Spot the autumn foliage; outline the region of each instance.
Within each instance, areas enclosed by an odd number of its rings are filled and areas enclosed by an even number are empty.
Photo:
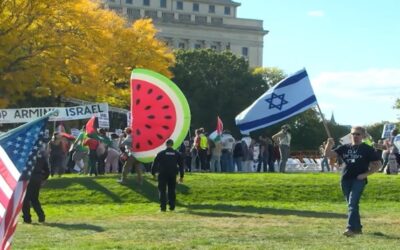
[[[151,69],[167,76],[172,76],[168,68],[174,64],[175,57],[165,44],[155,38],[157,32],[150,20],[139,20],[132,24],[112,11],[105,10],[98,2],[86,0],[0,0],[0,107],[3,108],[25,98],[27,92],[34,96],[61,96],[79,98],[90,101],[104,101],[116,106],[127,107],[129,103],[129,81],[130,73],[133,68],[140,67]]]

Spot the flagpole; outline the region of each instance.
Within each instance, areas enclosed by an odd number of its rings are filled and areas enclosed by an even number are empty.
[[[329,138],[332,138],[331,134],[327,125],[327,123],[322,112],[318,103],[317,102],[317,107],[321,117],[322,117],[323,124],[327,134]]]

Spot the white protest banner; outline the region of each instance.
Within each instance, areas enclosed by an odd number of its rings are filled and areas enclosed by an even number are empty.
[[[100,113],[100,116],[98,116],[98,120],[99,128],[109,128],[109,119],[108,112],[106,113]]]
[[[58,114],[50,117],[49,121],[63,121],[85,119],[89,119],[94,115],[98,117],[102,114],[106,114],[102,119],[108,119],[108,103],[96,103],[94,104],[90,104],[78,106],[70,107],[39,107],[31,108],[9,109],[0,109],[0,123],[25,123],[39,118],[44,116],[48,112],[54,110],[58,110]]]
[[[391,132],[396,126],[397,125],[390,123],[386,123],[388,124],[384,124],[384,125],[381,138],[389,138],[391,134]]]
[[[71,128],[70,132],[71,130],[71,133],[70,134],[76,138],[78,137],[81,131],[79,129],[75,128]]]

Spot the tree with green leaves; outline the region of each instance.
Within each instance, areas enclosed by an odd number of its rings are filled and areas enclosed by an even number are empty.
[[[261,68],[249,69],[248,64],[244,59],[236,56],[228,51],[221,53],[210,50],[177,50],[176,55],[176,65],[172,69],[174,76],[174,81],[181,89],[188,100],[192,115],[192,128],[205,127],[207,131],[215,131],[217,114],[224,121],[224,128],[231,130],[235,137],[240,137],[240,132],[235,124],[235,117],[242,111],[250,105],[270,88],[286,77],[285,72],[278,68]],[[321,118],[316,110],[311,109],[282,122],[266,128],[257,130],[251,133],[253,138],[257,138],[262,134],[271,135],[276,133],[285,122],[292,126],[292,149],[297,150],[318,150],[319,146],[327,137]],[[348,128],[333,124],[328,124],[332,135],[338,139],[348,133]]]
[[[176,65],[172,69],[174,76],[173,80],[181,89],[188,100],[191,109],[192,117],[192,128],[204,127],[209,131],[215,130],[216,124],[216,117],[220,116],[224,123],[224,128],[229,129],[238,135],[239,132],[235,125],[235,116],[268,89],[260,74],[251,74],[248,63],[244,58],[239,57],[228,51],[220,53],[210,49],[205,50],[180,50],[176,51]]]

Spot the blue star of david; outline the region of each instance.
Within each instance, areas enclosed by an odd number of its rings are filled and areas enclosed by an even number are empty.
[[[288,102],[284,99],[285,95],[285,94],[278,95],[274,93],[272,93],[271,97],[264,100],[269,103],[269,109],[277,108],[277,109],[281,110],[283,105],[287,104]],[[274,103],[274,99],[277,99],[278,102],[281,102],[279,103]]]

